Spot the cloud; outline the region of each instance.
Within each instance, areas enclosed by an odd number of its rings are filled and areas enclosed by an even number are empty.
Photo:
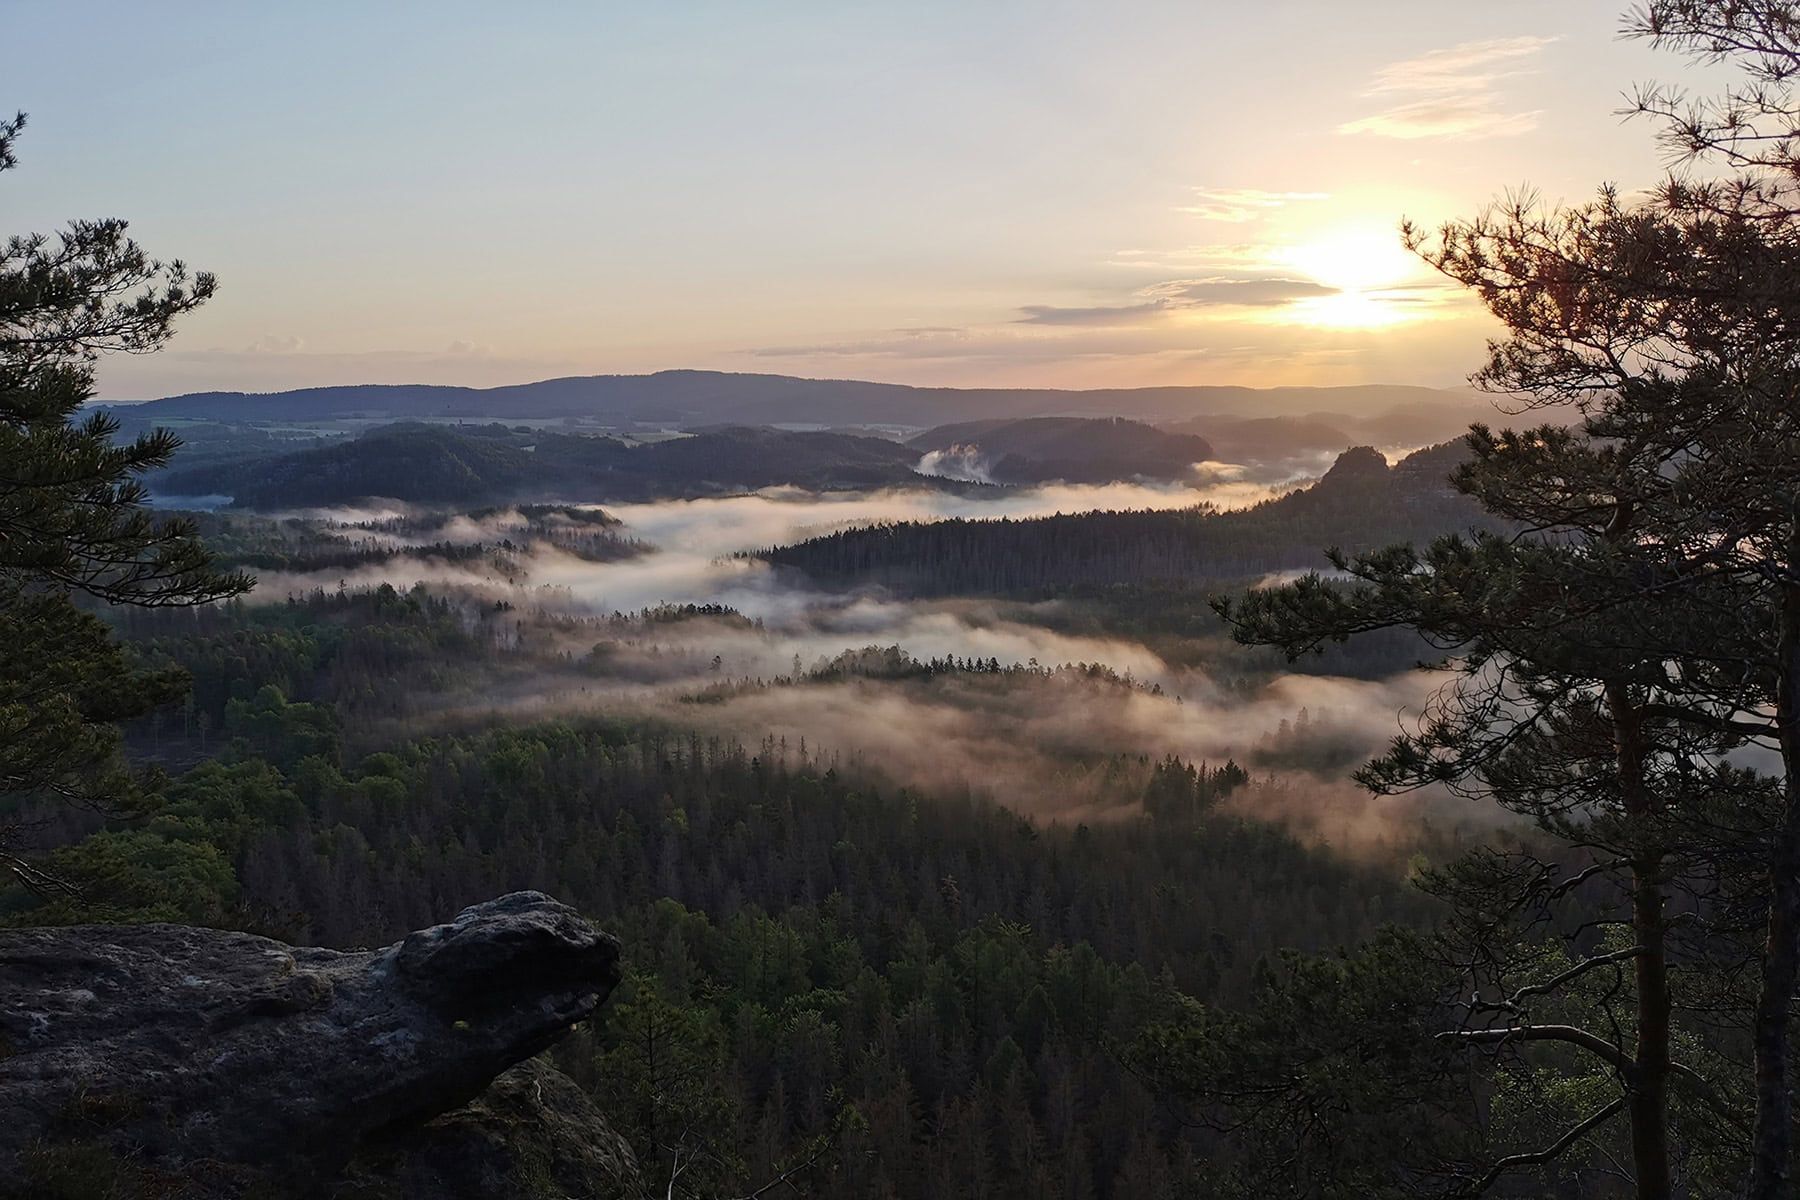
[[[1381,111],[1340,124],[1338,132],[1351,135],[1363,134],[1405,140],[1436,138],[1465,140],[1523,134],[1536,127],[1541,110],[1510,111],[1503,105],[1501,82],[1531,72],[1528,63],[1556,38],[1524,36],[1463,43],[1388,65],[1378,70],[1364,94],[1371,97],[1389,97],[1397,101]]]
[[[1558,39],[1551,37],[1522,36],[1467,42],[1387,65],[1378,71],[1366,95],[1426,92],[1489,91],[1497,80],[1527,73],[1517,66],[1520,62],[1531,58]]]
[[[1541,110],[1512,113],[1498,111],[1488,98],[1448,99],[1427,100],[1399,106],[1341,125],[1338,131],[1345,134],[1368,134],[1402,140],[1437,138],[1470,140],[1489,137],[1512,136],[1528,132],[1537,126]]]
[[[1160,278],[1085,293],[1074,303],[1024,303],[1000,321],[959,326],[915,326],[844,333],[836,338],[748,347],[735,352],[750,359],[813,360],[807,369],[826,374],[846,372],[843,361],[858,361],[890,378],[901,363],[909,382],[969,384],[974,379],[1039,386],[1046,377],[1026,372],[1055,367],[1054,386],[1116,386],[1119,376],[1101,374],[1109,366],[1129,366],[1133,380],[1147,384],[1193,382],[1199,370],[1209,382],[1239,381],[1253,364],[1281,363],[1289,378],[1313,383],[1368,378],[1363,363],[1382,353],[1366,337],[1371,331],[1454,313],[1465,292],[1442,283],[1402,284],[1352,291],[1307,276],[1295,248],[1270,241],[1245,241],[1158,251],[1140,247],[1117,252],[1110,264],[1159,273]],[[1478,345],[1471,334],[1460,341],[1456,353],[1474,353]],[[1443,378],[1461,369],[1452,359]],[[1342,339],[1321,344],[1321,335]]]
[[[1171,307],[1169,301],[1160,299],[1136,304],[1086,307],[1065,307],[1045,305],[1027,305],[1018,310],[1025,315],[1018,318],[1014,323],[1045,325],[1126,326],[1139,324],[1146,318],[1162,313]]]
[[[1334,295],[1339,289],[1308,280],[1283,277],[1239,278],[1215,277],[1172,281],[1153,286],[1145,291],[1164,299],[1169,306],[1179,307],[1226,306],[1260,307],[1277,306],[1298,300]]]
[[[1163,315],[1183,310],[1213,307],[1274,307],[1298,301],[1336,295],[1338,289],[1307,280],[1280,277],[1210,277],[1194,279],[1177,279],[1139,289],[1137,303],[1080,307],[1041,305],[1024,306],[1014,324],[1111,327],[1134,326]]]
[[[1115,304],[1024,304],[1009,326],[1042,326],[1040,333],[999,329],[896,329],[884,337],[830,344],[765,346],[751,352],[767,358],[797,358],[814,354],[899,354],[903,356],[965,356],[1008,349],[1012,354],[1072,354],[1076,347],[1056,339],[1055,329],[1148,329],[1174,313],[1205,308],[1270,308],[1337,295],[1337,290],[1316,282],[1277,275],[1209,275],[1200,279],[1174,279],[1135,290]]]
[[[1176,210],[1204,220],[1238,224],[1259,220],[1275,211],[1293,204],[1319,202],[1330,199],[1329,194],[1320,192],[1279,192],[1245,188],[1214,188],[1194,187],[1195,203],[1178,206]]]
[[[978,339],[974,331],[960,327],[943,327],[927,331],[910,328],[843,340],[773,345],[747,348],[743,353],[758,358],[855,357],[957,358],[968,357]]]
[[[1136,322],[1105,316],[1105,305],[1089,309],[1067,309],[1072,319],[1017,319],[1000,324],[954,328],[928,334],[884,332],[809,343],[781,344],[745,348],[739,352],[756,359],[861,359],[931,363],[1052,364],[1088,360],[1132,360],[1176,356],[1190,362],[1205,353],[1187,336],[1178,338],[1149,312]]]
[[[264,334],[246,347],[243,353],[252,354],[295,354],[301,352],[306,344],[303,338],[293,335]]]
[[[1231,244],[1193,245],[1168,250],[1126,249],[1115,252],[1105,265],[1147,270],[1216,273],[1266,270],[1278,264],[1272,246],[1255,243]]]

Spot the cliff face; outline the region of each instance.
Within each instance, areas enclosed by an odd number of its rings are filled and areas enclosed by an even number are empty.
[[[620,1192],[634,1170],[629,1152],[574,1085],[541,1063],[522,1064],[594,1012],[618,981],[618,945],[565,905],[528,891],[484,903],[384,949],[348,953],[287,945],[251,935],[170,925],[73,927],[0,932],[0,1195],[301,1195],[352,1181],[356,1196],[605,1195]]]

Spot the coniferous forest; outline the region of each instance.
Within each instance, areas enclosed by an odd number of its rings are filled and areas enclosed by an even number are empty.
[[[1300,257],[1248,278],[1236,243],[1122,303],[1018,305],[1008,346],[1231,307],[1370,337],[1406,321],[1367,308],[1462,303],[1493,335],[1463,366],[1485,404],[1445,389],[915,388],[725,372],[555,378],[530,387],[352,386],[172,393],[139,408],[103,382],[121,358],[171,357],[226,293],[212,274],[149,255],[121,219],[79,219],[0,249],[0,1197],[503,1197],[740,1200],[779,1196],[1139,1200],[1795,1197],[1800,1122],[1800,118],[1800,6],[1766,0],[1653,0],[1621,17],[1623,37],[1681,75],[1627,92],[1627,130],[1657,146],[1664,181],[1568,204],[1514,192],[1473,216],[1397,231],[1432,283],[1354,285]],[[1470,41],[1387,67],[1364,97],[1415,97],[1341,135],[1511,137],[1536,125],[1483,107],[1557,37]],[[1234,227],[1332,199],[1324,192],[1205,189],[1180,212]],[[0,188],[32,169],[41,133],[21,115],[0,123]],[[1338,430],[1432,429],[1469,409],[1466,435],[1337,445]],[[270,348],[191,359],[221,371]],[[940,328],[904,329],[934,363]]]

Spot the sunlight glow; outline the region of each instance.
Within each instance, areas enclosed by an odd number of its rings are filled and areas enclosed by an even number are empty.
[[[1369,329],[1386,327],[1425,318],[1430,312],[1410,294],[1392,291],[1344,291],[1327,296],[1304,298],[1289,305],[1281,315],[1283,323],[1342,329]]]
[[[1376,329],[1405,323],[1429,316],[1429,305],[1421,303],[1419,294],[1400,286],[1422,275],[1420,262],[1402,246],[1394,230],[1365,227],[1339,230],[1284,251],[1280,260],[1321,284],[1338,290],[1335,294],[1296,300],[1279,314],[1280,323],[1343,329]]]
[[[1284,253],[1284,261],[1322,284],[1348,292],[1369,293],[1397,284],[1420,272],[1420,264],[1400,243],[1394,230],[1359,229],[1337,232],[1317,240],[1302,244]]]

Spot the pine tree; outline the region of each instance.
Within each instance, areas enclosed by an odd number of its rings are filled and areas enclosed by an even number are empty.
[[[1491,1027],[1460,1030],[1469,1040],[1563,1039],[1613,1062],[1623,1093],[1568,1130],[1585,1137],[1612,1115],[1629,1114],[1638,1195],[1670,1195],[1669,1090],[1721,1120],[1728,1141],[1741,1118],[1680,1064],[1670,1062],[1669,894],[1694,879],[1715,879],[1766,918],[1760,945],[1744,950],[1762,978],[1750,1003],[1756,1106],[1748,1140],[1752,1196],[1791,1196],[1790,1022],[1800,963],[1800,354],[1800,153],[1790,84],[1800,66],[1800,5],[1666,0],[1631,14],[1629,32],[1744,68],[1749,82],[1716,101],[1689,102],[1651,88],[1638,108],[1662,120],[1667,144],[1728,169],[1722,178],[1674,178],[1650,200],[1629,202],[1607,189],[1592,204],[1548,210],[1523,197],[1430,235],[1409,228],[1408,240],[1449,277],[1469,287],[1507,327],[1476,382],[1566,422],[1513,432],[1476,428],[1458,485],[1513,533],[1339,558],[1356,582],[1345,590],[1314,579],[1229,609],[1245,637],[1298,650],[1362,629],[1418,628],[1454,656],[1461,683],[1420,727],[1362,775],[1376,789],[1469,782],[1553,832],[1602,853],[1583,883],[1617,871],[1632,910],[1630,936],[1493,1000],[1491,976],[1471,1006],[1490,1009]],[[1594,1043],[1572,1024],[1558,1029],[1518,1004],[1607,969],[1630,961],[1636,990],[1631,1036]],[[1493,859],[1469,863],[1441,884],[1476,912],[1510,890],[1565,898],[1574,884],[1535,884]],[[1730,906],[1708,905],[1692,914],[1698,965],[1731,943]],[[1742,771],[1726,756],[1750,742],[1777,750],[1784,766],[1778,778]]]
[[[117,764],[117,722],[178,698],[185,684],[180,673],[139,671],[86,604],[160,607],[206,603],[243,592],[252,582],[243,575],[218,573],[186,520],[157,520],[146,508],[142,473],[166,465],[181,442],[165,429],[117,444],[118,421],[103,413],[80,415],[94,391],[96,358],[106,352],[149,353],[168,341],[174,320],[213,295],[214,278],[150,258],[128,237],[125,221],[74,220],[59,235],[14,235],[0,247],[0,862],[30,886],[56,885],[18,851],[22,807],[47,797],[108,808],[136,803],[142,788]],[[16,166],[15,147],[26,120],[22,114],[0,124],[0,173]]]

